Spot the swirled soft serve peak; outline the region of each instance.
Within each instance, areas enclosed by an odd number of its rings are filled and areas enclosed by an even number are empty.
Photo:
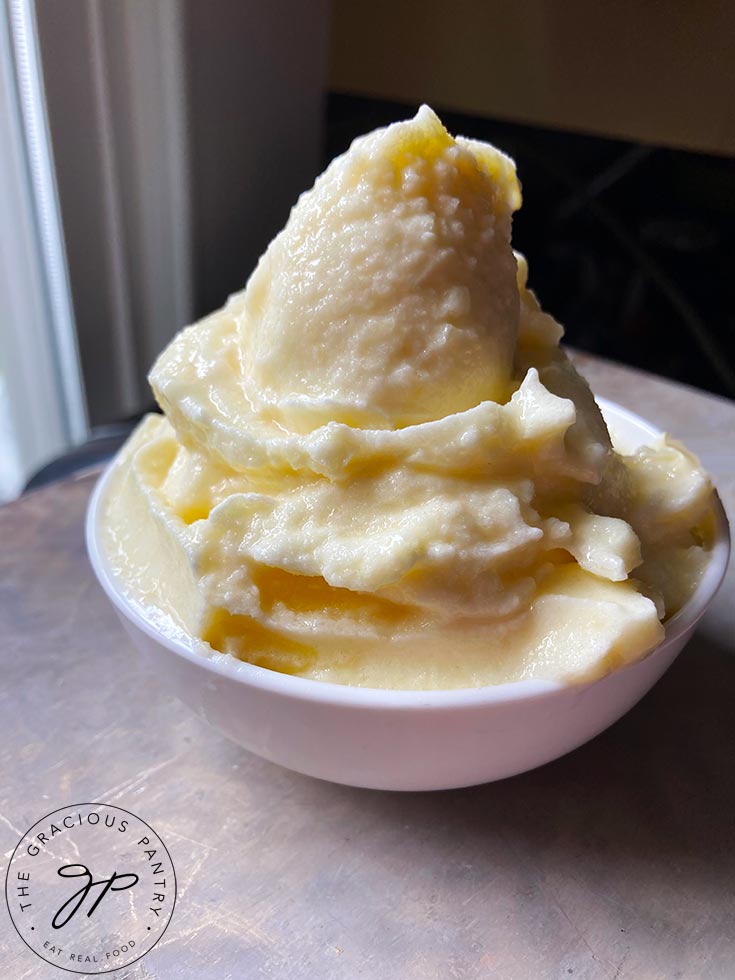
[[[451,136],[428,107],[414,117],[359,138],[298,200],[285,227],[265,252],[243,291],[232,296],[223,308],[177,335],[152,369],[151,383],[164,415],[145,418],[117,458],[105,505],[105,543],[112,568],[144,610],[207,657],[239,658],[274,670],[351,685],[406,689],[471,687],[536,677],[572,682],[594,677],[642,657],[663,638],[662,621],[688,599],[702,572],[712,531],[710,482],[693,456],[670,439],[626,457],[616,452],[590,390],[558,345],[562,331],[526,287],[526,261],[511,248],[511,220],[522,199],[512,160],[490,145]]]

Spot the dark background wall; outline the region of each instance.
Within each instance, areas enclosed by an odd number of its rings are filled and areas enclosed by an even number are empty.
[[[491,141],[515,158],[523,189],[524,205],[514,220],[514,244],[530,261],[530,283],[544,304],[566,327],[566,343],[720,394],[735,397],[735,315],[731,283],[735,260],[735,166],[730,158],[498,121],[448,111],[440,113],[450,131]],[[355,136],[370,129],[411,115],[417,106],[334,93],[328,101],[326,160],[345,149]]]

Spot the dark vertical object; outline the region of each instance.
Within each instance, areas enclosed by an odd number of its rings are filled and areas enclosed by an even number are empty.
[[[211,0],[207,3],[185,0],[185,38],[191,130],[190,134],[194,229],[195,309],[200,315],[221,305],[229,294],[242,288],[265,246],[285,221],[300,192],[309,187],[319,172],[323,107],[322,92],[326,67],[328,3],[324,0],[304,4],[290,0],[279,0],[266,4],[251,0]]]

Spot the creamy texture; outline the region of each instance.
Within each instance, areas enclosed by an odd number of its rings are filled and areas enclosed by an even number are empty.
[[[521,203],[513,162],[490,146],[451,137],[426,106],[412,119],[361,138],[299,199],[284,230],[270,245],[243,292],[230,298],[224,308],[178,335],[155,364],[150,380],[165,415],[146,418],[116,461],[104,510],[108,556],[130,597],[207,656],[231,656],[288,673],[350,684],[398,688],[453,688],[540,677],[570,681],[596,676],[645,655],[664,635],[660,620],[684,602],[700,577],[711,527],[711,487],[695,458],[670,440],[626,458],[616,453],[590,390],[558,346],[562,331],[526,287],[527,263],[510,249],[511,214]]]

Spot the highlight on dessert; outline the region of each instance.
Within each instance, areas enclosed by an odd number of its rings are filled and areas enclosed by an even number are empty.
[[[149,378],[163,415],[147,415],[117,458],[103,507],[107,559],[127,595],[163,628],[209,658],[232,657],[280,672],[349,685],[399,689],[457,689],[540,677],[570,683],[589,680],[643,657],[663,639],[663,622],[684,604],[700,580],[714,530],[711,483],[694,456],[669,437],[627,456],[617,450],[589,388],[559,345],[563,331],[527,287],[527,262],[511,248],[511,221],[522,199],[513,161],[489,144],[451,136],[426,105],[412,119],[362,136],[303,194],[243,289],[216,312],[178,334],[156,362]]]

